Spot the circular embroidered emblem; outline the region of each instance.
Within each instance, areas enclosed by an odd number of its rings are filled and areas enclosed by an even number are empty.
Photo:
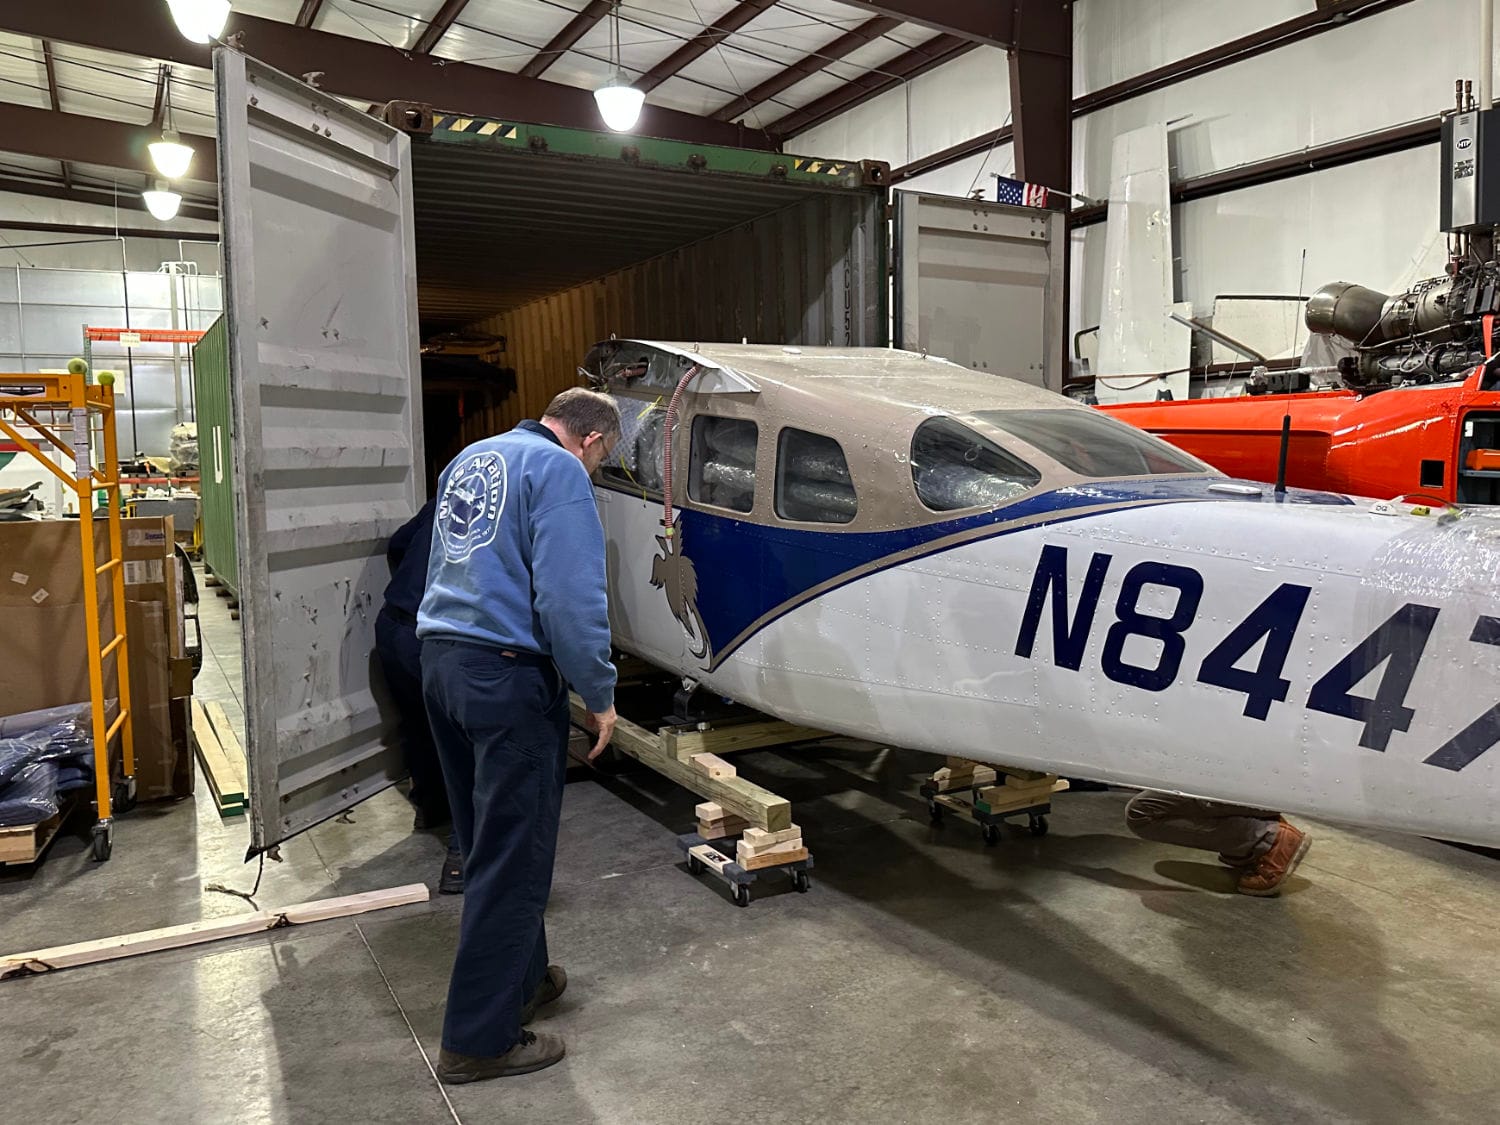
[[[445,556],[451,562],[464,562],[477,550],[488,545],[494,540],[507,497],[508,475],[505,461],[497,452],[486,451],[472,454],[455,466],[439,499],[437,521]]]

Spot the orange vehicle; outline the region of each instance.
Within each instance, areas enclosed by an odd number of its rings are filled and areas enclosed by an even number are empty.
[[[1286,474],[1287,486],[1338,491],[1381,498],[1425,495],[1450,502],[1480,504],[1500,503],[1500,390],[1485,388],[1483,367],[1463,380],[1401,387],[1361,393],[1346,389],[1290,394],[1121,404],[1099,408],[1186,450],[1224,472],[1252,480],[1276,481],[1284,416],[1291,415]]]

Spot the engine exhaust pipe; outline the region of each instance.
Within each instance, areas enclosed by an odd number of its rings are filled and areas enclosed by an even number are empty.
[[[1355,283],[1335,282],[1320,287],[1307,302],[1304,315],[1305,324],[1310,332],[1323,335],[1337,335],[1361,344],[1376,343],[1385,338],[1380,330],[1382,317],[1390,298],[1386,295]]]

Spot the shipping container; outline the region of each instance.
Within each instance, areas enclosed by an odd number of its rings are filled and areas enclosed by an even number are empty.
[[[574,383],[591,344],[609,337],[880,347],[892,340],[985,370],[1059,388],[1063,377],[1064,216],[967,200],[902,196],[894,233],[884,164],[722,148],[476,118],[393,104],[382,121],[225,47],[215,54],[238,577],[244,625],[246,741],[251,773],[252,851],[263,850],[389,785],[403,774],[393,715],[383,705],[371,649],[386,576],[384,542],[424,502],[430,462],[541,411],[556,392]],[[486,338],[498,361],[495,385],[435,387],[425,420],[418,341],[452,333]],[[502,367],[514,372],[515,393],[497,393]]]

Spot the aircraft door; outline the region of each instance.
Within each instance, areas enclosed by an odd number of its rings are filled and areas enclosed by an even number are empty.
[[[1007,376],[1060,391],[1066,374],[1064,268],[1066,257],[1065,214],[1056,211],[897,191],[894,233],[896,347],[943,357],[978,371]]]

